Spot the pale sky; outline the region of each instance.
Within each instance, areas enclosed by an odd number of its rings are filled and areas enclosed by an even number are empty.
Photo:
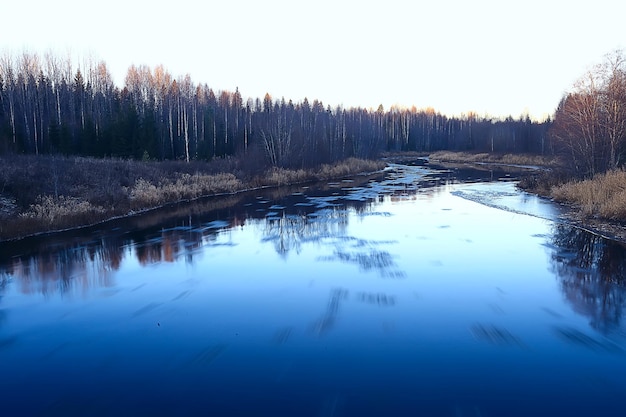
[[[75,58],[91,55],[107,63],[117,85],[121,87],[130,64],[155,66],[162,63],[175,77],[189,73],[195,83],[206,83],[216,91],[239,89],[244,98],[262,98],[267,91],[275,98],[321,100],[324,105],[375,108],[382,103],[387,110],[391,105],[430,107],[445,114],[458,115],[471,111],[496,117],[518,116],[526,112],[537,118],[552,114],[562,96],[583,73],[613,50],[626,48],[625,3],[621,0],[568,1],[544,0],[509,1],[503,0],[377,0],[315,0],[306,2],[294,0],[183,0],[169,1],[109,0],[105,1],[71,0],[15,0],[0,7],[3,17],[0,27],[0,52],[20,53],[25,50],[42,54],[50,50],[62,56],[70,51]]]

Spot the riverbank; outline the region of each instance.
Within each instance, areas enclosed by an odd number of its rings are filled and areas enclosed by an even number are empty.
[[[567,221],[581,228],[610,239],[626,243],[626,171],[616,170],[596,175],[592,179],[582,180],[573,179],[569,176],[559,172],[549,172],[530,175],[522,179],[517,186],[522,189],[551,199],[556,203],[567,206],[569,210]]]
[[[502,165],[525,168],[554,168],[561,165],[561,161],[555,158],[540,155],[526,154],[494,153],[478,153],[464,152],[439,151],[429,154],[429,159],[433,161],[457,163]]]
[[[228,195],[256,188],[271,187],[325,180],[379,171],[385,167],[385,162],[351,158],[332,165],[322,165],[309,170],[255,167],[235,158],[220,159],[210,162],[146,162],[116,159],[99,159],[75,157],[13,155],[0,157],[0,164],[4,167],[0,174],[0,241],[17,239],[36,234],[87,226],[153,209],[178,202],[218,195]]]
[[[520,189],[549,199],[568,208],[564,220],[575,226],[606,238],[626,243],[626,172],[620,170],[599,174],[588,180],[580,180],[573,177],[564,167],[563,163],[558,159],[538,155],[496,154],[440,151],[428,155],[431,161],[454,163],[498,165],[534,168],[531,172],[523,176],[517,184]]]

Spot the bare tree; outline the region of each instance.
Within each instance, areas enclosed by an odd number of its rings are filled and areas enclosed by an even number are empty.
[[[274,166],[283,166],[287,161],[287,157],[291,151],[292,131],[292,127],[293,119],[289,116],[287,108],[285,105],[279,107],[278,103],[272,108],[270,95],[266,94],[264,101],[264,120],[260,130],[260,135],[263,142],[263,145],[270,162]]]
[[[620,165],[623,142],[626,138],[626,59],[621,51],[617,51],[607,57],[607,61],[603,65],[603,83],[601,94],[601,98],[603,105],[603,111],[602,126],[609,148],[609,169],[615,169]]]
[[[560,148],[570,160],[572,167],[585,176],[590,176],[608,169],[614,169],[621,165],[623,148],[626,140],[626,85],[625,58],[620,50],[606,57],[605,62],[592,68],[574,84],[574,90],[562,100],[555,115],[554,125],[551,134]]]
[[[11,129],[13,146],[15,146],[17,140],[16,123],[16,108],[15,110],[16,102],[16,71],[13,56],[6,52],[0,59],[0,74],[4,80],[5,87],[7,92],[9,111],[9,118]]]

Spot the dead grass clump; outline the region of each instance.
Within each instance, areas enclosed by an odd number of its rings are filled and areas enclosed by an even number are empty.
[[[553,188],[552,191],[552,197],[557,201],[564,202],[576,205],[580,209],[582,214],[587,217],[597,217],[610,220],[619,221],[626,221],[626,172],[622,170],[616,170],[602,174],[598,174],[592,179],[567,183]]]
[[[319,180],[337,179],[348,176],[374,172],[382,170],[386,166],[385,162],[381,161],[364,160],[356,158],[349,158],[347,160],[333,164],[326,164],[322,165],[316,169],[302,170],[303,169],[296,170],[280,168],[273,168],[262,177],[258,179],[259,184],[272,186],[289,185]]]
[[[160,187],[165,195],[167,202],[188,199],[193,199],[204,196],[223,193],[231,193],[242,189],[243,185],[239,179],[234,175],[229,173],[221,173],[213,175],[202,174],[198,173],[192,174],[183,173],[178,175],[174,182],[168,181],[164,182]]]
[[[322,165],[319,170],[317,177],[322,180],[335,179],[340,178],[344,176],[353,175],[361,173],[370,173],[379,171],[385,167],[385,163],[381,161],[366,160],[355,158],[349,158],[344,161],[331,165]]]
[[[520,154],[503,154],[500,159],[501,163],[514,165],[535,166],[542,166],[542,167],[559,165],[560,163],[558,159],[554,157],[547,157],[542,155]]]
[[[313,180],[312,174],[302,169],[298,170],[292,170],[280,168],[272,168],[266,175],[263,182],[265,185],[272,186],[278,186],[296,184],[305,182]]]
[[[37,203],[30,206],[29,210],[18,215],[23,219],[32,219],[51,228],[62,228],[74,223],[78,220],[85,220],[89,222],[100,219],[106,211],[101,207],[95,206],[88,202],[77,198],[61,196],[57,198],[50,196],[44,196],[39,198]]]
[[[139,178],[129,192],[129,197],[131,204],[131,208],[136,209],[159,205],[162,203],[162,192],[158,190],[156,186],[150,182],[142,178]]]
[[[558,159],[554,157],[548,157],[541,155],[526,154],[494,153],[488,153],[484,152],[480,153],[444,151],[438,151],[431,154],[429,159],[444,162],[467,163],[487,163],[511,165],[536,166],[554,166],[559,165]]]
[[[454,152],[452,151],[437,151],[430,154],[429,159],[444,162],[464,162],[468,163],[475,162],[484,162],[489,158],[489,154],[485,153]]]
[[[213,193],[230,193],[243,189],[243,182],[235,175],[230,173],[219,173],[212,175],[205,175],[197,174],[192,178],[200,186],[200,195],[205,195]]]
[[[213,175],[201,174],[190,174],[184,173],[179,175],[175,180],[165,179],[156,185],[149,181],[142,178],[138,179],[135,183],[129,190],[128,194],[131,205],[131,209],[136,210],[150,208],[169,203],[222,193],[231,193],[242,189],[243,185],[239,179],[234,175],[229,173],[222,173]]]

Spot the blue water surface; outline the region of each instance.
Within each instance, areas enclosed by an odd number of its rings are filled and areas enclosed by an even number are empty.
[[[338,181],[319,189],[303,186],[277,197],[260,193],[244,198],[236,207],[179,216],[142,229],[83,230],[68,236],[50,236],[1,246],[0,284],[0,416],[130,416],[139,415],[270,416],[626,416],[626,338],[623,246],[562,223],[558,206],[517,190],[508,177],[488,176],[489,182],[459,183],[454,171],[394,165],[375,179]]]

